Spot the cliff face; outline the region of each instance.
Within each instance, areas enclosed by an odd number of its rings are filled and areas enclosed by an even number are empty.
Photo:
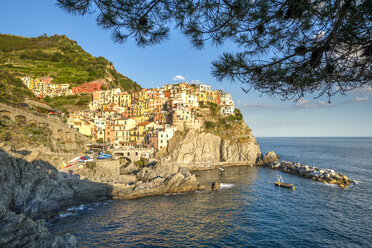
[[[76,239],[70,235],[58,236],[55,237],[50,234],[41,219],[46,217],[68,206],[108,199],[111,193],[111,187],[107,185],[86,180],[80,180],[74,176],[59,172],[50,164],[40,160],[36,160],[30,163],[25,160],[14,157],[0,149],[0,190],[1,194],[0,201],[0,247],[75,247]]]
[[[236,123],[236,129],[229,129],[224,131],[231,134],[229,136],[210,131],[206,129],[202,131],[190,130],[185,133],[177,132],[175,135],[170,141],[167,148],[161,151],[157,154],[158,158],[164,163],[171,162],[190,168],[196,169],[205,167],[206,165],[215,164],[241,163],[254,164],[260,156],[261,154],[258,144],[256,140],[244,122]]]
[[[23,158],[29,161],[36,159],[42,159],[49,162],[55,166],[59,166],[61,162],[71,159],[76,154],[80,154],[85,148],[87,143],[92,141],[75,130],[71,129],[63,122],[61,118],[40,113],[23,108],[13,107],[0,102],[0,148],[17,157]]]

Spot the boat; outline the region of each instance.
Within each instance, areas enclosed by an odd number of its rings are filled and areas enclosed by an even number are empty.
[[[289,184],[280,182],[274,182],[275,185],[279,187],[293,188],[291,187],[293,187],[293,184]]]
[[[71,167],[73,165],[77,163],[78,163],[81,158],[82,157],[77,157],[71,160],[66,164],[62,164],[62,167],[65,168]]]
[[[288,184],[283,182],[283,179],[280,175],[278,178],[278,181],[274,182],[275,186],[288,188],[292,188],[294,191],[295,187],[295,186],[292,185],[294,184]]]
[[[103,159],[112,159],[112,155],[110,154],[100,153],[100,155],[96,158],[100,160]]]
[[[94,160],[88,156],[82,156],[81,158],[80,156],[79,162],[80,162],[84,163],[89,162]]]

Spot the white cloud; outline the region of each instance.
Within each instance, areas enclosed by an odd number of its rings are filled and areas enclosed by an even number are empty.
[[[357,97],[355,98],[355,102],[369,101],[368,100],[368,96],[364,97],[365,98],[361,97]]]
[[[309,104],[310,104],[308,100],[303,99],[299,99],[295,104],[296,106],[305,107],[309,106]]]
[[[296,107],[301,108],[312,108],[327,107],[331,106],[331,104],[327,102],[321,101],[319,101],[315,103],[313,103],[307,100],[303,99],[299,99],[295,104]]]
[[[204,83],[197,79],[196,80],[192,80],[191,79],[190,84],[202,84]]]
[[[343,102],[344,103],[346,104],[355,103],[370,101],[371,100],[367,97],[369,96],[364,96],[366,97],[355,97],[355,99]]]
[[[184,81],[185,79],[186,78],[180,75],[177,75],[173,77],[172,80],[175,81]]]
[[[238,107],[243,109],[244,108],[268,108],[272,107],[268,104],[239,104],[239,106]]]

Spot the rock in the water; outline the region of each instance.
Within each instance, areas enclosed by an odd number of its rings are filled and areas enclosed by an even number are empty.
[[[266,165],[280,161],[279,160],[279,156],[273,151],[269,151],[266,155],[262,157],[262,161],[261,163],[265,165]]]
[[[307,178],[311,178],[318,181],[329,184],[336,184],[342,188],[346,188],[355,182],[349,179],[341,173],[337,173],[333,170],[329,169],[320,169],[316,167],[312,167],[307,165],[303,165],[299,163],[296,163],[284,161],[277,162],[265,163],[263,164],[269,166],[273,169],[280,170],[287,173],[296,174]],[[270,155],[271,158],[275,155]]]
[[[214,191],[222,189],[221,188],[221,184],[218,182],[213,182],[211,185],[211,189]]]

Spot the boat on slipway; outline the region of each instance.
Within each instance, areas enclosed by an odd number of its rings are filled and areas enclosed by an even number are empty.
[[[93,161],[93,159],[92,159],[88,156],[80,156],[78,157],[77,157],[69,161],[67,164],[63,163],[62,166],[63,168],[67,168],[72,166],[80,162],[81,163],[85,164],[87,162]]]

